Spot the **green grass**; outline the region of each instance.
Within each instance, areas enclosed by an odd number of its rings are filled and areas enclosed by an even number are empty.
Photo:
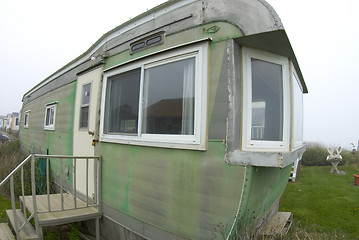
[[[9,209],[11,209],[11,202],[9,201],[4,197],[0,194],[0,223],[1,223],[7,222],[6,212],[5,211]]]
[[[355,166],[341,166],[338,170],[343,170],[348,174],[344,175],[337,175],[329,174],[330,167],[326,166],[320,167],[302,167],[300,173],[295,183],[289,183],[281,199],[279,210],[292,212],[296,223],[300,223],[300,227],[306,229],[310,232],[322,232],[335,234],[340,233],[345,235],[345,238],[335,238],[338,239],[358,239],[359,235],[359,188],[353,185],[354,179],[353,174],[358,172]]]

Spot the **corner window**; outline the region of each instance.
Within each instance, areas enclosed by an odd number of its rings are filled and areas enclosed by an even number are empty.
[[[46,106],[45,113],[44,129],[47,130],[54,130],[55,128],[55,123],[56,107],[56,103],[51,103]]]
[[[207,44],[199,44],[194,47],[189,47],[174,51],[168,52],[109,71],[104,77],[103,107],[101,133],[101,140],[121,143],[165,147],[193,149],[204,149],[206,124],[207,86],[206,74],[207,70]]]
[[[292,93],[292,132],[293,150],[295,150],[300,147],[303,146],[303,89],[296,72],[293,65],[291,65],[292,73],[291,77]]]
[[[80,123],[79,127],[82,128],[87,129],[88,127],[89,110],[90,100],[91,87],[91,83],[90,83],[83,85],[82,92],[82,96],[80,110]]]
[[[243,48],[243,95],[244,99],[243,104],[243,143],[242,145],[244,150],[248,150],[252,149],[258,151],[287,151],[289,148],[289,126],[290,122],[289,101],[289,94],[288,59],[277,55],[251,49]]]

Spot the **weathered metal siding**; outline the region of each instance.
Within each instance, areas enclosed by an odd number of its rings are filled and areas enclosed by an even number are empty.
[[[171,35],[167,35],[163,44],[133,55],[123,52],[107,59],[104,67],[105,71],[123,63],[157,51],[201,39],[210,38],[209,47],[208,72],[209,70],[208,115],[208,133],[209,139],[207,152],[175,149],[143,147],[102,142],[97,145],[98,154],[103,156],[103,177],[102,182],[103,202],[106,206],[104,214],[110,216],[114,213],[107,213],[106,209],[116,210],[143,222],[180,236],[192,239],[208,239],[221,232],[213,230],[215,226],[222,224],[226,227],[220,231],[228,232],[233,223],[235,214],[240,200],[244,177],[244,166],[228,166],[224,160],[226,149],[226,128],[229,102],[228,73],[234,66],[228,62],[233,49],[229,52],[228,48],[232,41],[228,39],[238,36],[242,36],[241,31],[233,25],[225,22],[214,22]],[[139,234],[156,239],[161,236],[152,235],[137,224],[121,219],[117,221],[126,226],[132,225]],[[215,32],[209,31],[214,25],[219,30]]]
[[[74,108],[73,108],[75,95],[76,83],[72,83],[56,89],[42,96],[35,101],[32,101],[22,107],[22,117],[26,111],[30,111],[29,116],[29,127],[25,128],[21,124],[20,139],[23,148],[28,152],[45,153],[49,152],[49,154],[72,154],[73,117]],[[58,102],[56,107],[55,130],[45,130],[44,127],[45,114],[46,104],[56,101]]]
[[[280,197],[281,197],[287,185],[291,169],[290,165],[285,168],[275,168],[263,167],[247,166],[245,185],[243,189],[243,198],[237,214],[237,222],[234,228],[240,236],[245,238],[253,234],[258,233],[277,211]],[[233,231],[232,236],[236,235],[236,231]]]
[[[30,111],[29,116],[29,127],[24,129],[23,123],[20,127],[19,136],[22,148],[27,152],[34,153],[72,155],[73,122],[74,105],[76,85],[76,81],[75,83],[68,84],[60,88],[55,89],[47,94],[43,95],[35,100],[23,105],[22,110],[22,117],[26,111]],[[58,102],[56,107],[55,130],[45,130],[44,125],[46,104],[56,101]],[[60,171],[60,166],[59,161],[51,161],[51,169],[55,177]],[[64,165],[69,163],[73,160],[64,160]],[[71,173],[69,179],[71,182]]]
[[[102,182],[103,202],[111,207],[142,221],[179,235],[193,239],[209,239],[214,232],[212,228],[221,223],[227,227],[231,225],[241,197],[241,189],[243,184],[244,168],[240,166],[230,167],[223,160],[226,145],[222,142],[209,142],[207,152],[197,151],[188,151],[135,146],[104,143],[99,143],[99,154],[103,156],[103,173]]]

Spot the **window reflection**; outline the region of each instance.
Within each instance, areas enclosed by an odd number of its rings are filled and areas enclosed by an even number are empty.
[[[252,89],[252,111],[251,138],[252,140],[275,141],[283,141],[283,85],[282,66],[278,64],[273,63],[252,58],[251,61]]]

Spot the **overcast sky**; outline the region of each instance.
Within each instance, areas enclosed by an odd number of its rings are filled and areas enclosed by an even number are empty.
[[[359,76],[356,71],[359,66],[359,13],[359,0],[268,0],[280,16],[298,60],[309,91],[304,98],[304,141],[320,142],[325,145],[339,145],[349,148],[351,142],[357,143],[359,139],[359,112],[358,107],[359,93]],[[120,24],[165,1],[161,0],[143,0],[121,1],[104,0],[100,1],[70,0],[55,1],[41,0],[0,0],[0,90],[0,116],[14,111],[18,112],[21,108],[23,94],[57,70],[84,52],[104,34]]]

